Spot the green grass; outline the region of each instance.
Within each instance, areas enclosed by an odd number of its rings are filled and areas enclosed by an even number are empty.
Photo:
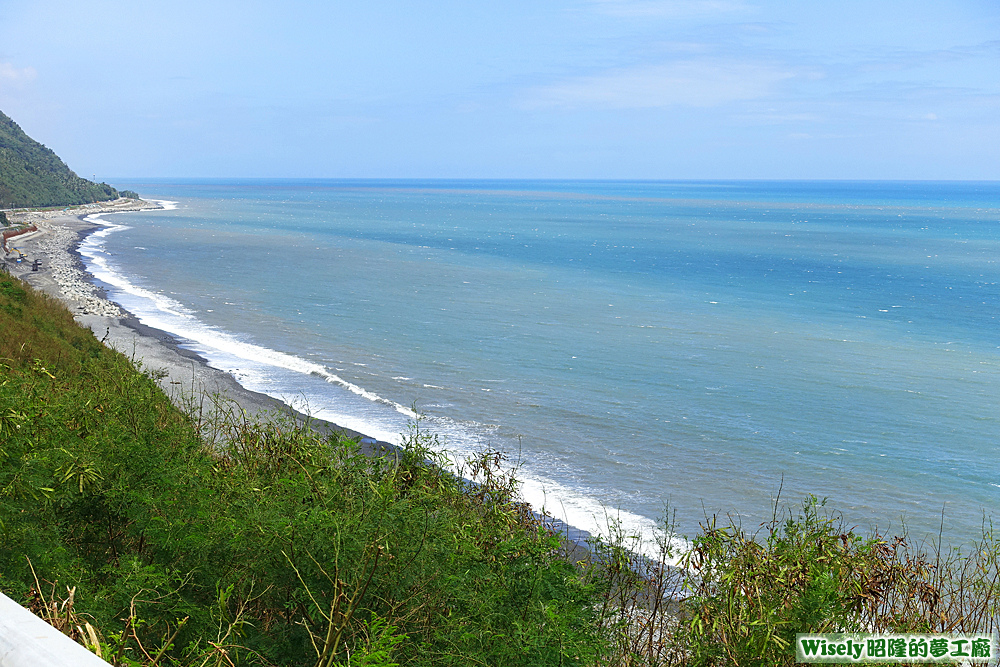
[[[104,347],[59,304],[0,273],[0,589],[116,665],[791,665],[790,642],[796,632],[850,630],[967,631],[991,629],[997,616],[999,544],[990,531],[963,553],[931,547],[932,558],[906,541],[844,530],[815,500],[752,533],[708,521],[687,557],[686,600],[678,605],[665,597],[680,585],[664,563],[671,554],[665,542],[661,562],[640,564],[630,548],[636,538],[612,527],[613,539],[592,544],[593,558],[585,563],[570,563],[559,542],[516,499],[517,482],[495,452],[486,452],[469,471],[481,484],[472,488],[432,464],[435,438],[414,425],[402,455],[370,460],[348,438],[325,437],[294,421],[248,419],[230,404],[190,416],[174,408],[150,376],[129,359]]]

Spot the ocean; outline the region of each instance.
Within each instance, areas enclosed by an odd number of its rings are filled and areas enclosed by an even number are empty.
[[[385,180],[124,180],[115,184],[168,203],[168,210],[109,215],[80,247],[84,262],[111,297],[148,325],[167,331],[248,388],[286,400],[304,412],[397,443],[417,412],[457,461],[487,447],[503,450],[518,467],[525,499],[574,525],[595,532],[613,523],[650,534],[664,517],[673,517],[679,534],[692,535],[714,514],[752,530],[772,517],[775,506],[795,508],[811,493],[861,530],[877,528],[963,543],[979,535],[984,520],[1000,506],[1000,285],[1000,182],[666,182]]]

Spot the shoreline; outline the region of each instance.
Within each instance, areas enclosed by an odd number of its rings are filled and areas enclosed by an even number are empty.
[[[63,303],[78,323],[87,328],[105,345],[122,353],[154,372],[157,383],[174,404],[184,410],[191,400],[217,397],[236,405],[246,417],[254,419],[266,418],[268,414],[282,414],[324,433],[339,432],[358,439],[365,454],[372,455],[399,452],[398,446],[326,420],[313,417],[276,398],[244,388],[230,373],[211,367],[204,357],[183,347],[183,341],[171,333],[143,324],[136,316],[110,300],[86,268],[78,248],[87,236],[101,228],[100,224],[84,219],[89,216],[123,212],[162,210],[164,206],[144,201],[140,204],[126,207],[88,205],[84,210],[16,213],[11,216],[11,224],[31,224],[39,227],[37,231],[21,235],[11,242],[28,258],[17,264],[12,251],[0,259],[9,273]],[[594,536],[553,516],[544,516],[531,507],[532,512],[551,529],[561,534],[567,554],[574,561],[588,559],[593,555],[587,542]],[[32,261],[42,260],[38,271],[32,270]]]
[[[156,381],[175,405],[182,407],[187,400],[205,396],[217,396],[236,404],[247,417],[255,418],[277,412],[325,432],[338,431],[360,440],[366,453],[378,450],[395,451],[396,446],[328,421],[312,417],[275,398],[245,388],[227,372],[211,367],[203,356],[183,347],[183,341],[168,332],[143,324],[136,316],[110,300],[86,268],[79,252],[79,243],[102,226],[84,218],[93,215],[163,209],[161,205],[144,201],[140,204],[128,206],[88,205],[84,210],[16,213],[10,216],[12,224],[33,224],[39,229],[16,237],[12,241],[28,259],[15,264],[12,250],[2,260],[9,273],[63,303],[71,312],[78,323],[87,328],[107,346],[133,358],[149,370],[166,373]],[[42,260],[38,271],[32,270],[32,261]]]

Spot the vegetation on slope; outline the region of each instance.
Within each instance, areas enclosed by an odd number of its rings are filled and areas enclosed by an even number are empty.
[[[98,184],[78,176],[51,150],[28,136],[11,118],[0,112],[0,208],[11,208],[76,205],[115,199],[120,195],[114,188],[104,183]]]
[[[0,272],[0,589],[117,665],[667,665],[791,665],[790,641],[796,632],[844,630],[983,630],[997,618],[999,542],[989,535],[969,553],[928,559],[901,541],[857,536],[822,514],[816,502],[754,534],[709,522],[687,557],[686,599],[679,605],[668,600],[680,584],[663,564],[640,561],[629,548],[636,537],[620,533],[609,543],[594,543],[594,561],[578,565],[567,560],[558,541],[515,501],[516,480],[500,471],[498,454],[488,452],[467,472],[483,483],[473,488],[425,462],[433,439],[414,429],[402,456],[371,460],[359,454],[356,443],[272,419],[254,424],[233,410],[208,418],[203,411],[179,412],[145,371],[102,345],[61,306]]]

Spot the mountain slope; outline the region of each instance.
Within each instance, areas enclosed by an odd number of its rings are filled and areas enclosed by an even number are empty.
[[[79,177],[51,150],[29,137],[11,118],[0,112],[0,208],[76,205],[118,198],[118,192],[112,187],[104,183],[98,184]]]

